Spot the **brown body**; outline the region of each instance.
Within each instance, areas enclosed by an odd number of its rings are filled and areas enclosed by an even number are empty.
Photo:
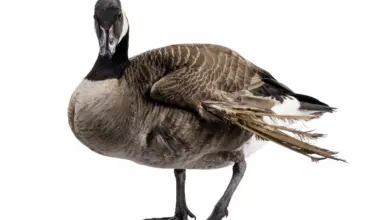
[[[291,138],[278,130],[273,130],[266,126],[249,127],[238,119],[228,120],[230,122],[215,121],[211,114],[202,107],[202,102],[212,100],[269,110],[276,104],[283,102],[287,95],[294,94],[290,89],[280,83],[267,72],[248,61],[234,51],[222,46],[207,44],[188,44],[186,45],[174,45],[148,51],[130,59],[121,76],[97,81],[84,79],[77,88],[71,98],[68,113],[70,127],[77,138],[92,150],[107,156],[127,159],[143,165],[161,168],[194,169],[208,169],[225,167],[245,158],[242,146],[255,134],[264,140],[271,140],[307,156],[314,153],[330,159],[334,153]],[[309,97],[309,102],[301,102],[301,105],[324,113],[333,109]],[[299,135],[305,135],[316,138],[321,136],[297,131]]]
[[[252,133],[227,123],[206,121],[190,109],[182,109],[159,102],[150,98],[150,91],[153,85],[162,78],[167,70],[178,69],[185,67],[203,71],[199,74],[183,73],[180,80],[196,80],[203,85],[201,90],[193,91],[189,88],[182,88],[179,83],[170,87],[180,93],[187,93],[189,99],[196,100],[196,95],[200,100],[223,96],[223,92],[232,92],[241,90],[255,80],[260,79],[258,70],[236,53],[223,47],[212,45],[179,45],[150,51],[131,59],[122,77],[97,81],[83,80],[77,88],[71,98],[68,115],[70,127],[78,139],[92,150],[104,155],[132,160],[137,163],[149,166],[162,168],[203,169],[218,168],[226,166],[243,156],[243,152],[240,146],[251,137]],[[177,101],[185,107],[187,103],[183,101],[175,100],[173,95],[172,100]]]

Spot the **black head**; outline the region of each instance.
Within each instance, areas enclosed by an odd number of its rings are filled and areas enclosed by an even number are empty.
[[[129,27],[127,19],[123,11],[122,12],[121,4],[119,0],[98,0],[95,6],[94,18],[95,20],[95,28],[98,39],[99,39],[100,51],[99,53],[102,57],[111,59],[114,54],[115,54],[117,45],[118,45],[129,30]]]

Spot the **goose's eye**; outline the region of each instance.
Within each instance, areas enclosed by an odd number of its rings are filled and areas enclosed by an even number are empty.
[[[119,13],[117,16],[118,19],[121,19],[122,17],[122,13]]]

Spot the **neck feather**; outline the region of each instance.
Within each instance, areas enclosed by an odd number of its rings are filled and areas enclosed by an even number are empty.
[[[117,45],[115,54],[113,55],[111,59],[105,58],[99,55],[93,67],[90,71],[85,78],[89,80],[95,81],[116,78],[120,78],[123,74],[124,70],[128,63],[129,32],[127,25],[127,30],[121,40],[119,44]]]

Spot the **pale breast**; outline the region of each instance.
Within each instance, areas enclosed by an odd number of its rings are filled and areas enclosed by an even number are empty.
[[[175,168],[191,168],[206,169],[222,167],[230,165],[235,159],[237,151],[243,150],[245,157],[259,149],[259,143],[254,143],[254,139],[247,140],[250,134],[230,125],[209,123],[200,120],[192,113],[179,109],[159,106],[145,101],[135,93],[131,92],[127,83],[117,79],[108,80],[96,81],[83,80],[73,93],[69,107],[69,124],[74,134],[81,142],[92,150],[103,155],[118,158],[128,159],[140,164],[154,167]]]
[[[127,149],[129,122],[128,117],[130,114],[126,109],[126,91],[119,80],[115,79],[107,79],[109,80],[95,81],[83,80],[76,89],[73,94],[71,100],[70,108],[74,115],[69,117],[69,122],[73,132],[80,141],[93,150],[102,154],[112,154],[116,156],[121,155],[125,156],[123,152]]]
[[[120,83],[118,79],[110,79],[98,81],[92,81],[84,79],[78,86],[74,92],[73,95],[76,101],[77,106],[90,108],[91,111],[95,111],[91,106],[102,104],[111,104],[115,102],[119,98],[121,94],[119,87]],[[98,111],[102,109],[95,110]]]

